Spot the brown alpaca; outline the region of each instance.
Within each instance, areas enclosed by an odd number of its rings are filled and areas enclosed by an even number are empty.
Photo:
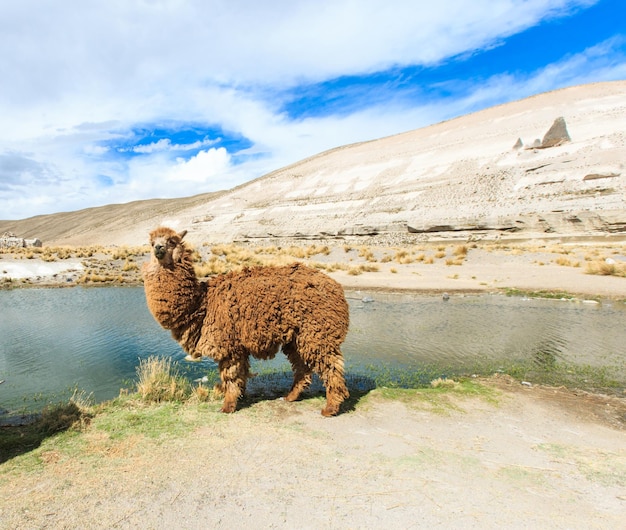
[[[206,356],[217,360],[222,383],[218,388],[224,395],[222,412],[235,412],[238,398],[244,393],[250,372],[249,355],[261,359],[272,359],[281,347],[291,364],[294,374],[293,385],[285,398],[294,402],[311,382],[313,371],[319,375],[326,389],[326,405],[322,412],[326,417],[338,414],[341,403],[349,396],[344,377],[344,364],[340,346],[348,333],[349,311],[342,287],[327,275],[300,264],[278,267],[258,267],[219,276],[205,282],[198,282],[189,252],[182,240],[187,231],[177,233],[170,228],[160,227],[149,233],[152,250],[151,262],[144,264],[142,272],[148,307],[159,324],[170,332],[192,358]]]

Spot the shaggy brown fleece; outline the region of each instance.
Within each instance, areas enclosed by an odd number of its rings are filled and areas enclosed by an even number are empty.
[[[295,401],[311,382],[313,371],[319,375],[326,388],[326,405],[321,414],[327,416],[338,414],[341,403],[349,396],[345,383],[343,358],[340,347],[347,334],[349,322],[349,309],[341,286],[325,274],[300,264],[280,267],[257,267],[216,277],[206,282],[199,282],[195,274],[189,251],[182,240],[187,231],[178,234],[170,228],[160,227],[150,233],[152,257],[142,270],[148,307],[161,326],[172,331],[173,336],[192,357],[208,356],[217,361],[222,382],[219,389],[225,394],[222,412],[235,412],[238,399],[244,392],[250,372],[249,356],[261,359],[272,359],[281,347],[291,364],[294,374],[293,384],[285,399]]]

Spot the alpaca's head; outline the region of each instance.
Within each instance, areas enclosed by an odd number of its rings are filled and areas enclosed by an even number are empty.
[[[186,230],[178,233],[171,229],[166,227],[158,227],[150,233],[150,243],[152,248],[153,258],[161,265],[170,267],[179,262],[186,253],[186,249],[182,240],[187,232]]]

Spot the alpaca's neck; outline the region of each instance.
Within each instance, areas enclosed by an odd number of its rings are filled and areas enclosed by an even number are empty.
[[[183,260],[171,268],[167,268],[154,261],[147,265],[144,271],[144,287],[149,308],[155,319],[165,328],[174,331],[181,331],[191,325],[202,302],[204,288],[197,280],[192,262]]]

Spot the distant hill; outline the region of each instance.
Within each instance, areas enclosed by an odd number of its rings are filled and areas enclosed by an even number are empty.
[[[46,244],[143,244],[150,228],[162,223],[189,230],[188,238],[197,241],[222,242],[242,239],[348,237],[376,234],[386,236],[485,238],[513,235],[530,238],[552,235],[592,237],[626,233],[626,132],[623,125],[626,114],[626,80],[578,86],[526,98],[424,128],[368,142],[340,147],[311,157],[228,191],[180,199],[150,200],[36,217],[19,221],[0,221],[0,232],[10,231],[21,237],[41,239]]]
[[[46,245],[64,244],[87,245],[97,244],[104,245],[120,245],[124,244],[137,245],[146,243],[146,231],[141,238],[137,237],[135,228],[137,224],[144,226],[151,226],[168,216],[173,218],[188,209],[208,202],[225,192],[217,192],[176,199],[156,199],[137,201],[124,204],[114,204],[75,211],[37,216],[22,220],[0,221],[0,233],[10,232],[25,238],[38,238]]]

